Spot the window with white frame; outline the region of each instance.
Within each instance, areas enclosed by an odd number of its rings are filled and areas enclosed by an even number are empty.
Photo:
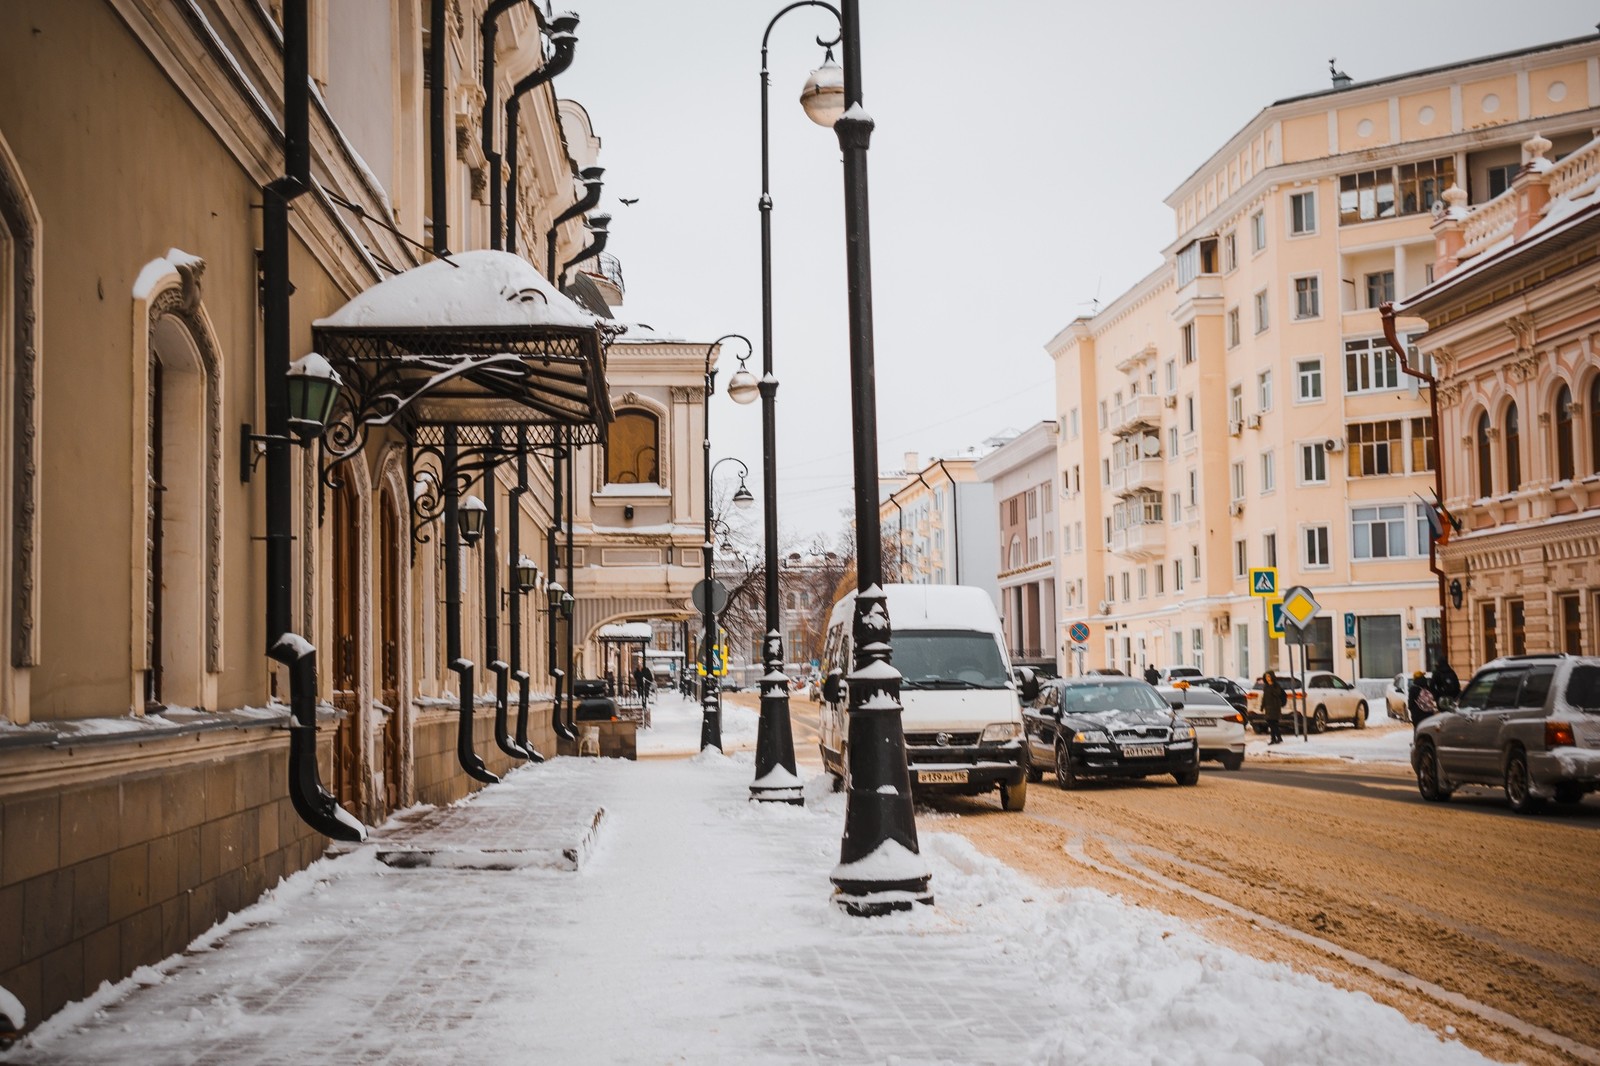
[[[1263,289],[1255,293],[1253,298],[1254,306],[1254,329],[1257,334],[1264,332],[1269,328],[1269,302],[1267,290]]]
[[[1252,248],[1254,252],[1260,252],[1266,249],[1267,243],[1266,219],[1264,211],[1258,211],[1252,215],[1250,220],[1252,239]]]
[[[1245,496],[1245,465],[1243,461],[1239,461],[1232,464],[1230,470],[1230,499],[1235,502],[1243,500]]]
[[[1098,403],[1098,427],[1103,431],[1107,426],[1108,421],[1107,412],[1107,402],[1101,399]]]
[[[1184,564],[1182,559],[1173,560],[1174,574],[1174,579],[1173,583],[1174,591],[1179,592],[1183,591],[1185,586],[1184,573]]]
[[[1347,473],[1351,477],[1383,476],[1404,473],[1403,419],[1390,419],[1376,422],[1353,423],[1346,426],[1348,465]]]
[[[1070,439],[1077,439],[1080,435],[1079,408],[1075,407],[1070,409],[1068,417],[1069,427],[1069,435]]]
[[[1171,493],[1170,521],[1175,524],[1181,520],[1182,514],[1182,495],[1180,491]]]
[[[1238,383],[1229,387],[1229,398],[1228,417],[1231,422],[1242,423],[1244,418],[1243,386]]]
[[[1300,460],[1300,484],[1320,484],[1328,482],[1326,450],[1321,440],[1299,444]]]
[[[1236,637],[1238,672],[1239,676],[1246,678],[1253,677],[1250,664],[1250,650],[1249,639],[1250,625],[1247,621],[1234,626]]]
[[[1365,275],[1366,299],[1366,308],[1377,309],[1384,303],[1395,301],[1395,272],[1391,270],[1369,273]]]
[[[1194,393],[1185,394],[1184,402],[1185,406],[1185,424],[1184,428],[1186,433],[1194,433],[1197,427],[1196,404]]]
[[[1289,198],[1290,214],[1290,230],[1292,235],[1304,235],[1317,232],[1315,190],[1291,194]]]
[[[1265,412],[1272,410],[1273,402],[1272,375],[1270,370],[1260,372],[1257,376],[1258,411]]]
[[[1125,602],[1131,600],[1131,580],[1129,571],[1123,571],[1121,574],[1121,586],[1122,600]]]
[[[1188,494],[1188,503],[1190,507],[1197,506],[1198,490],[1198,473],[1194,468],[1190,468],[1187,472]]]
[[[1245,577],[1248,570],[1248,556],[1247,541],[1237,539],[1234,543],[1234,575],[1236,579]]]
[[[1295,361],[1296,387],[1296,402],[1315,402],[1323,399],[1323,384],[1322,361],[1318,359],[1300,359]]]
[[[1241,337],[1240,328],[1240,309],[1236,306],[1228,309],[1226,317],[1226,339],[1227,345],[1230,349],[1237,346],[1240,342]]]
[[[1294,315],[1297,320],[1320,318],[1320,289],[1319,278],[1313,275],[1293,277],[1294,299]]]
[[[1443,191],[1455,182],[1455,159],[1451,155],[1340,176],[1340,224],[1344,225],[1404,215],[1430,212],[1443,196]],[[1493,195],[1493,179],[1491,171],[1490,186]],[[1512,165],[1512,172],[1521,168]]]
[[[1165,391],[1170,394],[1176,392],[1177,372],[1177,364],[1175,359],[1169,359],[1164,363]]]
[[[1199,545],[1191,545],[1190,555],[1191,561],[1190,572],[1192,577],[1197,580],[1201,577],[1200,552]]]
[[[1223,269],[1225,273],[1232,272],[1238,266],[1236,232],[1229,231],[1222,236],[1222,251]]]
[[[1155,595],[1164,595],[1165,572],[1163,566],[1158,565],[1153,568],[1154,588]]]
[[[1197,360],[1197,338],[1195,324],[1191,322],[1181,327],[1181,354],[1184,365],[1191,365]]]
[[[1110,459],[1102,459],[1102,485],[1107,487],[1110,483]]]
[[[1402,374],[1399,357],[1381,336],[1348,340],[1344,341],[1346,393],[1394,391],[1402,387]],[[1416,360],[1416,348],[1410,344],[1410,338],[1403,338],[1409,359]]]
[[[1269,450],[1260,455],[1260,493],[1265,494],[1275,491],[1275,450]]]
[[[1263,565],[1269,567],[1277,567],[1278,563],[1277,552],[1277,540],[1275,532],[1263,533]]]
[[[1115,601],[1115,580],[1114,575],[1107,575],[1105,579],[1105,598],[1109,601]]]
[[[1137,592],[1140,599],[1146,598],[1148,593],[1147,584],[1147,568],[1141,567],[1137,572]]]
[[[1352,557],[1358,560],[1373,560],[1405,557],[1408,553],[1406,531],[1407,507],[1404,503],[1353,508],[1351,512]]]
[[[1203,640],[1204,632],[1201,628],[1195,628],[1191,631],[1192,665],[1204,672],[1204,644]]]
[[[1325,525],[1314,525],[1303,528],[1303,552],[1302,565],[1307,568],[1325,568],[1330,565],[1329,540],[1329,527]]]
[[[1175,461],[1179,455],[1178,427],[1174,425],[1168,427],[1168,452],[1167,457],[1169,461]]]

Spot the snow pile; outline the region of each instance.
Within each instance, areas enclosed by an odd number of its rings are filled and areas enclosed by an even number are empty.
[[[315,328],[436,327],[443,328],[548,326],[594,328],[598,320],[554,288],[530,263],[515,254],[489,250],[454,253],[449,260],[433,260],[373,285],[329,317],[315,321]]]
[[[1409,723],[1392,723],[1385,719],[1369,719],[1369,726],[1361,731],[1335,726],[1323,734],[1298,737],[1293,734],[1293,719],[1287,715],[1280,725],[1284,743],[1269,747],[1265,738],[1252,736],[1247,748],[1247,758],[1334,758],[1353,762],[1409,764],[1413,729]]]

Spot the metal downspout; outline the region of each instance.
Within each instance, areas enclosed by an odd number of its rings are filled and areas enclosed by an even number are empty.
[[[546,235],[546,266],[547,278],[553,285],[556,281],[557,238],[560,225],[586,213],[599,203],[602,194],[604,167],[592,166],[581,170],[579,176],[585,187],[584,194],[567,209],[554,219]]]
[[[492,0],[482,18],[480,26],[481,40],[481,88],[484,98],[481,120],[481,147],[489,165],[490,219],[490,246],[494,251],[501,248],[502,234],[501,169],[502,157],[495,149],[495,91],[496,41],[499,16],[524,0]]]
[[[263,361],[266,452],[267,656],[288,667],[290,704],[288,788],[293,808],[305,823],[324,836],[345,841],[365,840],[366,828],[340,806],[321,784],[317,760],[316,719],[317,683],[315,647],[291,630],[292,527],[293,496],[289,425],[288,383],[291,297],[288,213],[290,202],[310,188],[307,0],[286,0],[283,8],[285,173],[263,188]]]
[[[1399,341],[1396,329],[1394,303],[1386,302],[1379,306],[1384,335],[1394,352],[1404,373],[1427,384],[1430,398],[1430,408],[1435,446],[1434,467],[1434,490],[1436,503],[1446,523],[1453,523],[1453,519],[1444,508],[1442,427],[1437,390],[1437,379],[1429,373],[1411,367],[1404,347]],[[1429,552],[1429,570],[1437,577],[1440,614],[1440,628],[1441,653],[1447,661],[1450,654],[1447,575],[1438,564],[1436,544],[1430,537]],[[1428,653],[1424,646],[1424,662]]]
[[[576,740],[576,734],[567,730],[563,716],[563,692],[566,675],[559,662],[557,637],[558,621],[558,605],[549,602],[547,634],[547,671],[552,680],[553,699],[551,725],[558,739]],[[550,524],[547,530],[547,581],[558,583],[558,545],[559,527],[562,515],[563,487],[562,465],[563,453],[558,430],[553,439],[551,474],[553,499]]]
[[[961,585],[960,567],[961,563],[959,533],[959,508],[957,483],[947,468],[943,459],[936,460],[949,481],[951,486],[952,536],[952,555],[955,561],[954,570],[955,585]]]
[[[516,584],[518,567],[522,556],[520,536],[521,516],[520,498],[529,491],[527,464],[527,428],[519,426],[517,432],[517,483],[510,491],[510,523],[508,555],[511,561],[508,580],[514,598],[510,615],[510,673],[518,687],[518,709],[515,739],[517,746],[525,751],[529,760],[536,763],[543,762],[545,757],[532,746],[528,739],[530,676],[522,666],[522,616],[526,606],[526,594]]]
[[[458,704],[459,708],[457,750],[458,762],[469,777],[484,783],[498,783],[498,776],[489,771],[475,749],[473,731],[475,664],[462,656],[461,560],[460,556],[458,447],[457,426],[448,424],[445,428],[442,465],[445,485],[444,535],[445,543],[445,601],[447,621],[447,654],[449,669],[458,674]]]
[[[502,562],[498,547],[498,490],[494,460],[490,459],[485,465],[484,480],[485,523],[483,534],[483,563],[485,650],[489,670],[495,675],[495,700],[494,739],[501,751],[511,757],[524,760],[528,758],[527,752],[513,742],[509,734],[508,714],[510,665],[500,658],[499,639],[500,570]],[[491,430],[491,455],[498,456],[502,448],[502,428],[497,426]]]
[[[577,39],[574,33],[579,21],[575,14],[564,13],[551,19],[551,31],[548,36],[555,50],[538,69],[516,83],[505,104],[507,175],[505,190],[505,249],[514,253],[517,249],[517,211],[519,182],[518,127],[521,97],[538,86],[550,81],[569,68],[574,58]]]
[[[589,227],[594,236],[590,244],[562,266],[561,277],[565,278],[566,272],[579,263],[598,255],[604,250],[608,240],[608,227],[612,217],[605,213],[597,213],[589,219]],[[561,284],[561,290],[565,292],[565,285]]]
[[[576,451],[572,441],[572,431],[569,426],[563,429],[567,453],[566,473],[567,483],[565,516],[566,594],[574,599],[571,615],[566,619],[565,646],[565,674],[568,679],[566,725],[568,731],[574,738],[578,735],[575,716],[575,701],[573,697],[573,680],[575,675],[574,626],[577,607],[573,565],[574,555],[574,508]]]

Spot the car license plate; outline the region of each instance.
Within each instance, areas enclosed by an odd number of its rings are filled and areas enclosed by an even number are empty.
[[[1161,757],[1164,753],[1163,745],[1128,745],[1121,749],[1124,757]]]
[[[965,783],[968,779],[968,772],[964,770],[957,770],[953,771],[917,771],[917,782],[930,784],[941,783]]]
[[[1191,725],[1198,726],[1204,726],[1208,727],[1216,725],[1216,719],[1207,717],[1194,717],[1187,719]]]

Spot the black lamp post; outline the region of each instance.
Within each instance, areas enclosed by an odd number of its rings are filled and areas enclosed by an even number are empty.
[[[839,865],[831,872],[836,902],[850,915],[872,916],[932,903],[929,869],[919,853],[901,720],[900,675],[891,665],[891,627],[883,581],[876,473],[878,469],[868,204],[867,152],[874,122],[862,106],[859,0],[842,0],[845,113],[832,124],[843,152],[858,586],[852,629],[854,663],[848,675],[848,749],[846,814]]]
[[[775,399],[779,383],[773,371],[772,243],[769,150],[769,74],[767,64],[769,37],[777,22],[792,10],[804,7],[823,7],[839,19],[839,10],[821,0],[799,0],[782,8],[767,25],[761,44],[761,191],[759,202],[761,238],[763,374],[759,382],[742,366],[729,382],[729,395],[739,403],[750,403],[760,394],[763,421],[764,611],[763,669],[754,781],[750,787],[752,800],[804,803],[795,761],[780,611],[776,452]],[[829,52],[822,67],[810,77],[800,98],[808,113],[821,125],[831,125],[842,112],[842,82]]]
[[[713,580],[713,558],[714,554],[712,492],[715,469],[726,462],[736,463],[741,468],[740,483],[732,498],[732,503],[739,508],[748,507],[755,499],[747,488],[748,466],[740,459],[727,457],[712,465],[709,459],[709,438],[707,436],[705,482],[705,533],[703,545],[703,631],[701,654],[704,677],[701,696],[702,712],[701,750],[707,747],[722,748],[720,687],[713,653],[717,643],[717,619]],[[709,407],[714,372],[710,369],[708,352],[706,401]]]

